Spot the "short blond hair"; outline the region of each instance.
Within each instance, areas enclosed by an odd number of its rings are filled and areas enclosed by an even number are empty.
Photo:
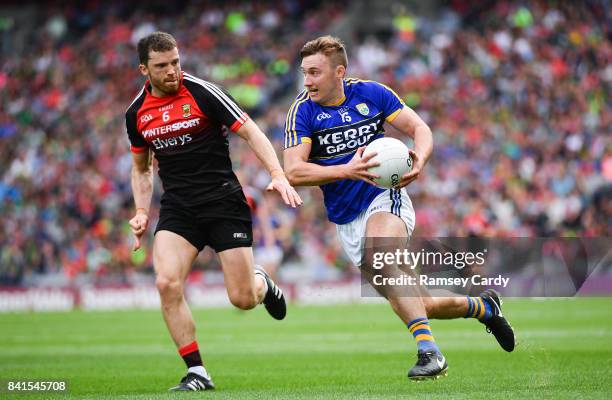
[[[316,54],[321,53],[328,57],[331,61],[333,66],[342,65],[346,68],[348,64],[347,56],[345,46],[341,39],[328,35],[327,35],[307,42],[302,48],[300,52],[301,59]]]

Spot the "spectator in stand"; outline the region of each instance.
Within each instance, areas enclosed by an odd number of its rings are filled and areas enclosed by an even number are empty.
[[[1,32],[11,38],[1,49],[0,94],[0,284],[41,284],[56,279],[129,282],[141,272],[151,275],[151,260],[144,253],[124,254],[121,249],[129,239],[128,215],[131,206],[128,179],[131,157],[126,151],[122,120],[123,100],[136,91],[137,72],[130,68],[135,43],[146,34],[161,28],[174,31],[181,42],[184,67],[203,77],[221,82],[240,103],[253,105],[246,110],[269,133],[277,151],[281,151],[284,114],[295,91],[299,45],[309,38],[329,33],[335,23],[350,17],[343,2],[192,3],[185,9],[161,8],[159,13],[138,13],[136,3],[110,1],[82,4],[37,5],[38,14]],[[387,83],[432,127],[436,148],[422,182],[410,185],[410,195],[417,204],[418,235],[458,236],[472,234],[491,236],[611,236],[610,189],[612,182],[611,104],[606,97],[612,84],[612,47],[604,2],[596,1],[550,3],[497,1],[484,8],[466,0],[453,0],[429,19],[402,11],[389,20],[387,36],[368,35],[348,48],[353,74]],[[282,241],[284,262],[298,262],[317,270],[315,276],[336,276],[336,265],[345,265],[334,237],[333,226],[325,224],[321,209],[309,207],[308,200],[300,213],[284,213],[284,227],[293,227]],[[230,141],[232,156],[246,176],[254,162],[239,140]],[[300,255],[307,247],[296,247],[290,238],[297,239],[322,256],[314,260]],[[372,55],[381,59],[374,68],[363,64]],[[319,203],[317,190],[301,194]],[[359,37],[356,27],[346,37]],[[112,263],[107,263],[104,254],[112,254]]]

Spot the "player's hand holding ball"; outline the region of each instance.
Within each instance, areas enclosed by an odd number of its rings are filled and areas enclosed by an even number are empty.
[[[140,240],[142,236],[147,229],[149,220],[147,210],[140,208],[136,210],[136,214],[129,222],[130,227],[132,231],[135,236],[135,242],[133,248],[134,252],[140,248],[141,244]]]
[[[412,160],[412,169],[407,173],[402,176],[399,187],[403,187],[406,186],[418,178],[424,166],[424,164],[422,160],[416,152],[409,148],[409,154]]]
[[[371,159],[376,161],[380,164],[368,170],[379,177],[373,178],[371,183],[383,188],[400,188],[406,186],[417,178],[423,166],[417,153],[407,147],[404,143],[397,139],[389,137],[385,137],[372,141],[365,149],[363,153],[365,158],[375,154],[377,155]]]
[[[352,159],[345,165],[346,177],[347,179],[360,180],[370,183],[375,179],[380,177],[372,170],[380,165],[380,162],[374,159],[378,153],[375,152],[370,152],[366,156],[364,153],[367,147],[359,147]]]

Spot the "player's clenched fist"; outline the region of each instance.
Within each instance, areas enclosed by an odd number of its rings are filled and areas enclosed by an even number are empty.
[[[147,213],[143,210],[139,209],[134,217],[129,221],[130,227],[136,239],[133,248],[134,252],[139,249],[141,244],[140,239],[146,230],[148,226],[149,219]]]

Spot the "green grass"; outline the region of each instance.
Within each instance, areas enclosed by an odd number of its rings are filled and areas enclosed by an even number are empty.
[[[415,360],[415,346],[407,331],[386,305],[361,305],[318,307],[291,307],[287,319],[281,323],[270,319],[263,308],[248,312],[225,309],[195,310],[199,340],[207,368],[211,372],[218,390],[210,393],[170,394],[165,391],[184,374],[184,365],[172,345],[159,311],[92,312],[0,314],[0,379],[65,379],[69,381],[69,394],[15,395],[0,392],[0,398],[30,399],[41,398],[141,399],[192,398],[237,399],[386,399],[391,398],[448,399],[609,398],[612,394],[612,298],[558,300],[506,300],[505,312],[517,331],[519,345],[513,353],[505,353],[476,320],[432,321],[432,330],[449,363],[449,377],[433,382],[414,383],[405,377]]]

